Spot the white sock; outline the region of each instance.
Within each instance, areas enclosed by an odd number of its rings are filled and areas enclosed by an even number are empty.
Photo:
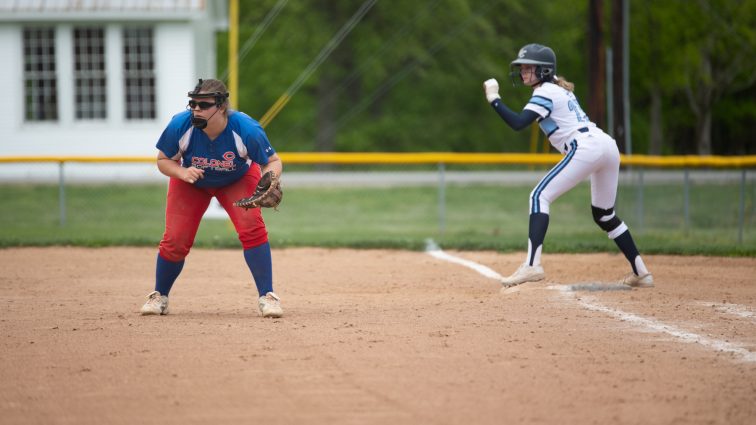
[[[640,255],[635,257],[634,263],[639,276],[645,276],[643,275],[649,274],[649,272],[644,263]]]

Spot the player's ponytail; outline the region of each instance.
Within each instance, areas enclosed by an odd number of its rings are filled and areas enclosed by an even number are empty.
[[[574,83],[570,82],[563,77],[561,76],[555,76],[554,79],[554,83],[563,88],[571,92],[574,90]]]

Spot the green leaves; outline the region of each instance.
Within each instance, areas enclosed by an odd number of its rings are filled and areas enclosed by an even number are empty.
[[[523,44],[537,42],[551,46],[557,52],[559,73],[576,84],[575,93],[584,105],[588,103],[587,1],[567,0],[558,3],[511,0],[480,2],[469,0],[427,0],[408,2],[383,0],[376,3],[266,128],[276,150],[285,151],[341,150],[346,151],[528,151],[529,132],[513,132],[492,112],[483,95],[481,82],[492,77],[500,80],[504,102],[516,111],[522,108],[532,92],[527,88],[510,86],[509,64]],[[637,131],[632,132],[636,153],[648,152],[652,95],[659,96],[654,128],[663,153],[695,153],[699,115],[708,109],[712,114],[711,139],[712,153],[753,152],[755,148],[729,138],[730,134],[748,134],[749,122],[755,121],[745,93],[753,90],[756,64],[756,1],[699,0],[691,1],[674,0],[665,2],[630,2],[631,111]],[[363,3],[347,0],[305,2],[289,0],[240,63],[239,108],[259,120],[311,62]],[[241,0],[240,46],[264,24],[265,17],[281,0]],[[219,75],[227,68],[227,34],[219,35]],[[740,110],[741,105],[746,112],[745,119],[721,121],[722,108]],[[609,46],[608,19],[613,2],[604,1],[606,42]]]

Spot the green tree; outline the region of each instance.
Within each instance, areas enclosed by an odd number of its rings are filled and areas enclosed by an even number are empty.
[[[712,119],[714,107],[724,96],[751,86],[756,80],[756,47],[756,1],[700,0],[688,9],[700,18],[699,23],[705,25],[692,33],[696,42],[687,46],[686,86],[685,91],[692,110],[697,119],[696,136],[696,145],[698,154],[707,155],[712,153]]]
[[[686,84],[685,75],[679,69],[684,60],[684,51],[681,47],[681,35],[688,25],[684,19],[678,19],[680,6],[679,2],[652,2],[648,3],[632,2],[630,34],[631,59],[631,99],[633,103],[634,147],[636,151],[656,155],[673,151],[674,145],[664,146],[674,128],[665,128],[665,119],[664,112],[675,106],[667,100],[680,96]],[[635,131],[647,128],[647,132]]]
[[[656,2],[640,5],[633,9],[632,26],[633,80],[642,92],[635,91],[637,105],[649,114],[648,120],[650,153],[660,153],[665,150],[680,153],[695,153],[704,155],[748,150],[743,146],[734,149],[729,147],[728,134],[743,134],[743,128],[756,117],[753,113],[753,101],[737,93],[744,93],[754,86],[756,61],[756,32],[756,1],[700,0],[693,2],[679,0],[670,2]],[[662,149],[662,140],[668,140],[672,149]],[[717,113],[723,108],[729,109],[730,114]],[[726,118],[740,115],[739,122]]]
[[[533,41],[551,46],[558,55],[558,73],[576,84],[576,96],[586,104],[588,92],[587,0],[565,0],[557,3],[525,0],[424,0],[417,2],[379,0],[313,74],[308,78],[266,129],[278,151],[527,151],[529,132],[514,132],[499,119],[484,99],[481,86],[483,80],[493,77],[500,81],[502,98],[511,109],[520,110],[531,95],[530,88],[511,86],[508,76],[509,64],[520,47]],[[694,2],[675,0],[664,2],[631,2],[631,103],[635,151],[655,153],[720,152],[747,152],[755,149],[745,142],[751,137],[756,107],[754,99],[754,1],[698,0]],[[239,108],[260,119],[364,3],[347,0],[289,0],[240,65]],[[250,38],[281,0],[241,0],[240,45]],[[227,35],[219,35],[219,70],[226,68]]]

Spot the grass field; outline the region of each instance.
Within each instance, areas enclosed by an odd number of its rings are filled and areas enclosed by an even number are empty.
[[[435,187],[381,188],[287,188],[280,211],[266,210],[264,214],[274,246],[306,246],[423,249],[426,238],[433,238],[447,248],[507,251],[524,250],[527,236],[527,201],[531,186],[505,187],[488,185],[450,186],[446,190],[446,207],[442,226],[440,222],[438,191]],[[65,225],[61,225],[57,185],[0,185],[3,206],[0,210],[0,246],[57,245],[97,246],[120,245],[149,246],[158,244],[163,231],[164,219],[165,185],[70,185],[66,187]],[[756,256],[756,216],[752,186],[746,196],[742,237],[739,229],[740,215],[739,186],[735,184],[698,184],[691,189],[688,224],[684,221],[683,194],[680,185],[647,185],[643,192],[643,214],[639,212],[637,190],[633,187],[621,187],[617,207],[618,214],[626,221],[643,252],[654,253]],[[545,248],[551,252],[614,252],[615,246],[591,219],[589,186],[582,184],[552,205],[550,226]],[[240,245],[228,220],[205,220],[200,228],[195,246],[228,248]]]

